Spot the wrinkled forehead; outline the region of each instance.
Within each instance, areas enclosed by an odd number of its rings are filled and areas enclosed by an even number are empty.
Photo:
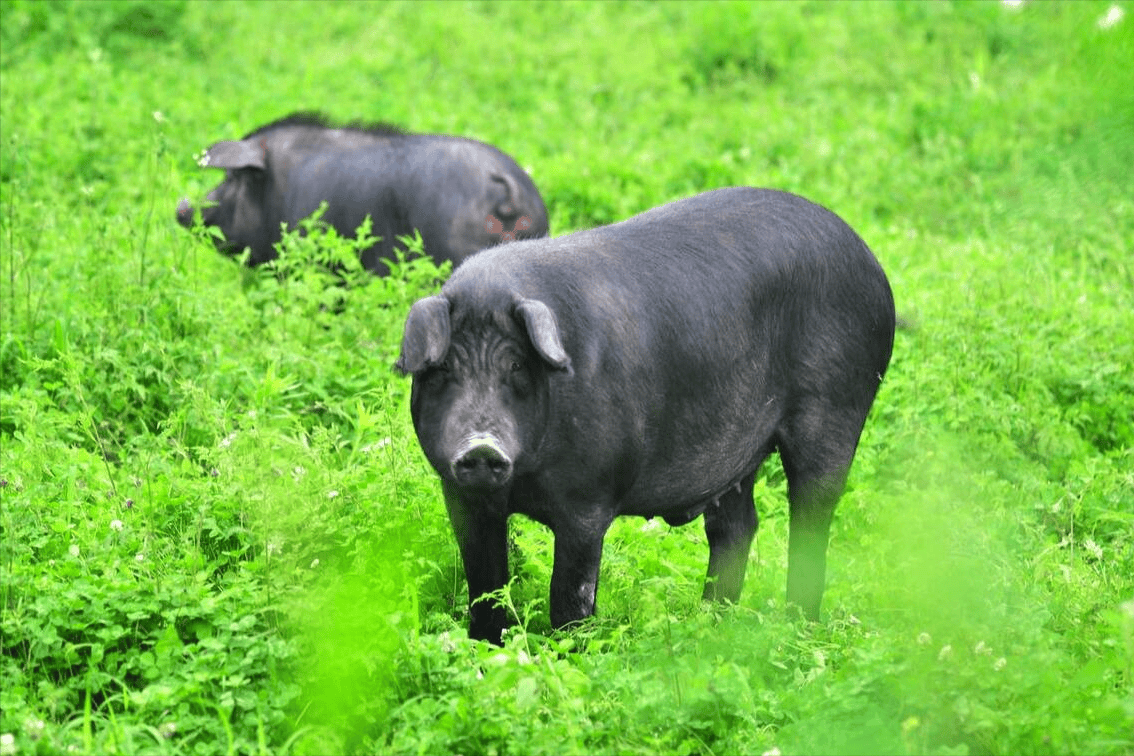
[[[454,341],[462,340],[493,341],[504,340],[522,342],[526,341],[525,334],[513,314],[512,306],[487,308],[481,307],[470,308],[456,305],[451,313],[452,337]]]

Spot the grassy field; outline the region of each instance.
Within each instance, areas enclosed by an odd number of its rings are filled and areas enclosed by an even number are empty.
[[[0,754],[173,754],[1131,754],[1134,749],[1134,6],[1127,3],[379,3],[2,2],[0,9]],[[500,649],[467,640],[463,576],[436,480],[417,445],[408,414],[409,381],[393,372],[405,312],[446,273],[413,256],[386,279],[352,276],[353,286],[330,289],[311,258],[350,251],[349,241],[318,235],[285,240],[290,277],[243,269],[173,221],[178,197],[201,198],[219,179],[194,163],[203,148],[300,108],[479,138],[515,156],[543,191],[555,235],[611,221],[702,190],[737,184],[795,191],[840,213],[877,252],[910,328],[901,332],[833,527],[823,622],[808,625],[785,612],[786,512],[784,475],[773,459],[756,484],[761,526],[741,604],[723,609],[699,601],[708,551],[700,524],[672,529],[656,521],[620,520],[607,537],[597,618],[570,636],[549,631],[550,538],[537,524],[515,521],[510,608],[521,623]]]

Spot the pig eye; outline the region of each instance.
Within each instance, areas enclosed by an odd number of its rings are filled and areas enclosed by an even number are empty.
[[[518,372],[523,368],[519,361],[513,360],[510,364],[510,371],[514,373]]]

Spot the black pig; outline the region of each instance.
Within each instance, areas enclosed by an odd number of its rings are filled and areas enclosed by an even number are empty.
[[[755,472],[772,450],[779,451],[789,484],[790,518],[787,595],[810,619],[819,616],[829,529],[864,423],[891,357],[896,317],[891,290],[881,267],[860,237],[834,213],[795,195],[764,189],[728,187],[672,203],[619,223],[557,238],[503,244],[464,263],[436,295],[415,302],[407,318],[398,369],[413,375],[411,413],[420,444],[439,477],[468,578],[471,637],[499,642],[506,619],[501,609],[477,598],[507,584],[507,518],[520,512],[550,527],[555,539],[550,605],[551,623],[557,628],[593,614],[604,535],[616,515],[660,516],[674,526],[704,515],[710,551],[705,597],[737,601],[757,520],[752,494]]]
[[[514,160],[496,148],[474,140],[442,135],[410,134],[385,125],[333,127],[321,115],[298,113],[263,126],[239,141],[218,142],[207,150],[201,165],[226,169],[226,180],[208,194],[201,221],[224,232],[220,250],[235,255],[250,247],[249,263],[255,265],[274,259],[282,222],[290,226],[314,212],[323,200],[329,204],[323,220],[345,235],[353,235],[368,213],[372,218],[372,234],[382,239],[362,254],[363,267],[377,273],[386,273],[382,260],[391,258],[397,236],[420,231],[425,251],[437,261],[451,260],[455,266],[477,251],[501,241],[506,230],[518,230],[524,238],[548,235],[547,211],[536,186]],[[193,223],[194,208],[183,198],[177,206],[176,219],[187,228]]]

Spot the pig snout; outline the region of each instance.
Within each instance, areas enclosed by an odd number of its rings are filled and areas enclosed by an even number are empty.
[[[176,218],[179,224],[187,228],[192,225],[193,217],[193,208],[188,199],[182,198],[178,203],[176,209]]]
[[[451,472],[459,485],[470,488],[489,489],[499,488],[508,483],[512,475],[513,463],[510,457],[503,449],[499,440],[490,435],[478,435],[472,437],[461,446],[450,463]]]

